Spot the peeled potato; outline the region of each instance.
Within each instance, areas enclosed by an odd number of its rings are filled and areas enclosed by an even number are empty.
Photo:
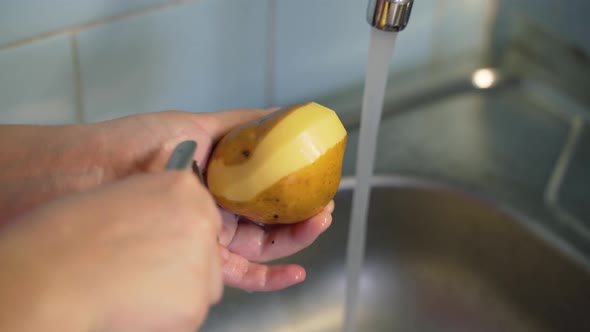
[[[347,132],[335,112],[321,105],[312,102],[283,109],[235,129],[222,138],[212,153],[207,170],[207,183],[209,190],[221,207],[256,222],[268,224],[290,224],[305,220],[320,212],[333,198],[337,191],[341,176],[342,164],[347,138]]]

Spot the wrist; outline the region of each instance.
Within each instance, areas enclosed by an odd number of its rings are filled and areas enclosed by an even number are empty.
[[[93,124],[79,124],[77,125],[51,126],[3,126],[0,132],[0,138],[2,153],[0,157],[0,224],[30,210],[43,203],[68,193],[83,190],[103,182],[107,173],[107,166],[101,153],[103,137],[98,126]]]
[[[58,132],[56,136],[55,153],[57,153],[58,157],[45,166],[54,175],[61,178],[57,180],[70,190],[77,191],[98,185],[107,181],[112,177],[111,170],[106,152],[108,144],[108,136],[103,131],[100,125],[94,124],[78,124],[68,126]]]

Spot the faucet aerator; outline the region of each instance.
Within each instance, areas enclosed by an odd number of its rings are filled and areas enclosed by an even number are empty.
[[[370,0],[367,10],[367,22],[373,27],[380,30],[387,31],[398,32],[404,30],[408,24],[414,0]]]

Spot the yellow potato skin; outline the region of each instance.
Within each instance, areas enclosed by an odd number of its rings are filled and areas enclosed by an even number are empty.
[[[303,221],[320,212],[336,194],[340,181],[343,158],[347,140],[346,131],[333,111],[314,103],[307,103],[279,110],[269,115],[235,129],[222,138],[211,155],[207,177],[210,192],[221,207],[256,222],[267,224],[290,224]],[[322,142],[334,142],[329,145],[323,144],[325,152],[308,164],[270,182],[266,173],[257,175],[267,178],[268,187],[262,187],[258,177],[249,178],[250,183],[259,187],[257,194],[251,196],[237,195],[239,191],[244,194],[244,188],[250,188],[251,193],[253,186],[235,185],[234,180],[228,180],[233,177],[238,181],[246,175],[235,170],[251,161],[248,167],[259,165],[261,156],[268,156],[278,149],[283,149],[290,142],[296,142],[287,137],[284,142],[271,139],[278,136],[271,133],[276,126],[279,133],[284,133],[276,125],[289,126],[294,125],[307,135],[311,135]],[[255,156],[258,146],[266,137],[276,148],[262,150]],[[276,164],[265,163],[266,167],[271,165],[275,171],[283,170],[282,159]],[[300,113],[289,118],[289,114],[308,107]],[[227,199],[231,195],[243,198],[239,200]],[[307,145],[300,145],[296,149],[306,149]],[[308,131],[308,121],[310,126],[315,126],[312,131]],[[291,157],[293,161],[302,161]],[[255,157],[259,160],[253,164]],[[329,112],[333,114],[326,117]],[[302,113],[307,115],[302,118]]]
[[[236,202],[227,200],[220,196],[213,195],[220,206],[226,209],[256,222],[267,224],[291,224],[306,220],[320,212],[332,199],[337,192],[340,181],[343,156],[346,144],[346,137],[341,142],[332,148],[313,163],[294,173],[283,178],[278,182],[255,197],[252,201],[244,202]]]

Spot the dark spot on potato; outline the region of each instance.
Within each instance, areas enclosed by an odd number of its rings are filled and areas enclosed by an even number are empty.
[[[272,217],[275,219],[278,219],[279,216],[276,214]]]
[[[276,197],[275,201],[278,202],[281,200],[277,198]]]
[[[243,150],[242,153],[243,156],[247,158],[250,156],[250,151],[248,150]]]
[[[273,240],[270,242],[273,244],[276,242]]]

